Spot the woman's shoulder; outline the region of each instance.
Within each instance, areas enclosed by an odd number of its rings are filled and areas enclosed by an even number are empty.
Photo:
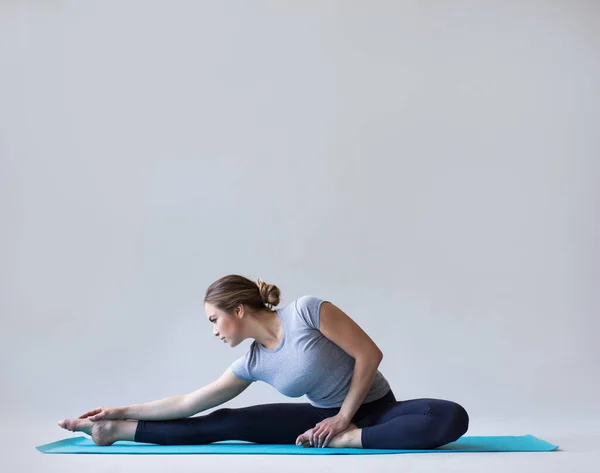
[[[295,300],[294,302],[297,308],[298,307],[304,307],[311,306],[317,304],[319,304],[324,301],[323,299],[316,296],[310,295],[303,295]]]
[[[319,317],[320,307],[324,300],[322,298],[311,295],[304,295],[294,301],[294,308],[296,313],[304,322],[309,327],[319,329]]]

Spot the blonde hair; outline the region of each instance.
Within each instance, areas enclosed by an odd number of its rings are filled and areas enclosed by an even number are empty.
[[[232,274],[223,277],[211,284],[208,288],[203,302],[207,302],[228,313],[232,313],[237,306],[242,304],[256,310],[260,310],[266,307],[272,309],[280,303],[280,290],[276,285],[264,283],[260,278],[255,282],[241,275]]]

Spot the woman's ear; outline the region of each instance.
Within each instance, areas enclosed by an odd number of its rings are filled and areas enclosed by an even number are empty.
[[[245,312],[244,310],[244,306],[243,304],[239,304],[235,309],[235,315],[241,318],[242,317],[243,317]]]

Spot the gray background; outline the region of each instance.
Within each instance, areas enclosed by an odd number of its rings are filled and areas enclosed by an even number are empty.
[[[201,302],[208,284],[234,272],[280,286],[283,306],[307,293],[331,300],[359,323],[385,353],[380,367],[398,398],[437,397],[459,401],[471,413],[471,433],[506,433],[478,429],[484,419],[534,418],[523,433],[535,433],[536,422],[598,418],[599,238],[600,9],[598,2],[240,2],[4,2],[0,5],[0,292],[2,362],[0,403],[3,419],[31,419],[50,428],[44,435],[29,433],[27,448],[71,435],[54,424],[100,405],[112,406],[143,402],[192,391],[214,380],[249,347],[250,339],[233,350],[215,338]],[[288,399],[264,383],[256,383],[226,407],[273,402],[307,402],[306,398]]]

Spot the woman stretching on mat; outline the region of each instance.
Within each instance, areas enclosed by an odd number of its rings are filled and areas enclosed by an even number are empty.
[[[263,444],[294,444],[304,447],[316,447],[390,449],[432,449],[457,440],[468,430],[469,417],[464,407],[452,401],[428,398],[397,401],[387,380],[377,369],[384,355],[370,337],[347,315],[332,303],[312,296],[302,296],[281,309],[273,310],[280,302],[280,289],[260,280],[256,283],[240,275],[228,275],[214,282],[207,290],[204,301],[206,314],[216,337],[234,347],[249,338],[255,339],[245,356],[235,360],[219,379],[189,394],[173,396],[156,401],[122,407],[100,407],[73,419],[66,419],[58,423],[63,429],[88,433],[97,445],[107,446],[121,440],[167,445],[205,444],[225,440],[240,440]],[[310,403],[277,403],[238,408],[222,408],[202,416],[191,416],[227,402],[241,393],[254,381],[265,381],[287,397],[307,396]]]

